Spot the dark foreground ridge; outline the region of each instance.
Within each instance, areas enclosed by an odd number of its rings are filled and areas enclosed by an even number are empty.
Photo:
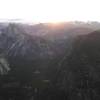
[[[46,24],[28,25],[11,23],[13,24],[0,24],[0,100],[100,100],[100,44],[100,31],[94,31],[98,29],[100,24],[95,22],[95,23],[90,24],[82,23],[64,23],[58,26],[54,26],[54,27],[47,23]]]

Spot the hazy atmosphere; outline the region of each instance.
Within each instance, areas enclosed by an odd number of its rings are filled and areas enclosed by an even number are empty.
[[[17,21],[30,22],[53,22],[68,21],[72,21],[76,20],[80,21],[100,21],[100,15],[99,11],[100,7],[100,1],[98,0],[0,0],[0,17],[1,21],[4,21],[10,19],[10,20],[12,19]]]
[[[99,13],[100,7],[100,0],[0,0],[0,100],[100,100],[100,11]]]

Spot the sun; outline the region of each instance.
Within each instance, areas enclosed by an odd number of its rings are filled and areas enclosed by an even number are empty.
[[[52,12],[52,15],[47,17],[42,17],[40,20],[39,18],[40,22],[47,23],[51,23],[57,25],[55,24],[63,23],[69,20],[67,20],[67,17],[62,16],[58,14],[55,15],[55,12]],[[45,14],[44,13],[44,15],[45,15]],[[49,14],[48,13],[48,15],[49,15]]]

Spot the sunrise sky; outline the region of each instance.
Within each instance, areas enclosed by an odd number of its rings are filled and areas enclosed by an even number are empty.
[[[72,21],[76,20],[83,21],[100,21],[100,0],[0,0],[0,20],[13,19],[19,20],[20,19],[26,22],[53,22],[68,21]]]

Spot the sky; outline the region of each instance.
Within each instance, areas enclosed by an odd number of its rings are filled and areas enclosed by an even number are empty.
[[[99,13],[100,7],[100,0],[0,0],[0,20],[14,19],[18,20],[22,20],[26,22],[53,22],[70,21],[75,21],[73,20],[82,21],[100,21],[100,11]]]

